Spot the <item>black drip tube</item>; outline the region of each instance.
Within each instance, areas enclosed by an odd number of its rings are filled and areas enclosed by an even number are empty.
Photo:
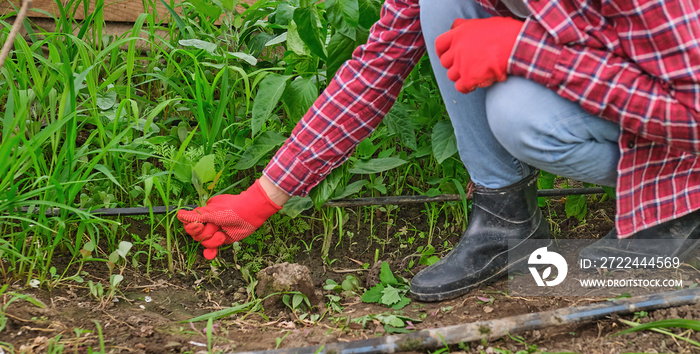
[[[460,194],[445,194],[434,196],[403,196],[373,197],[347,199],[329,200],[323,205],[326,207],[356,207],[378,205],[395,205],[416,204],[432,202],[462,201]],[[152,211],[147,207],[105,208],[95,209],[90,211],[85,210],[94,215],[101,216],[130,216],[141,215],[160,214],[166,214],[180,208],[176,206],[153,206]],[[538,196],[544,197],[592,194],[598,194],[605,193],[604,188],[596,187],[591,188],[542,189],[538,191]],[[54,208],[46,211],[47,216],[59,215],[61,208]],[[197,205],[185,205],[183,208],[194,209]],[[26,212],[28,208],[23,208],[21,211]]]
[[[627,314],[642,310],[647,311],[658,309],[700,303],[700,287],[655,294],[646,295],[600,303],[566,308],[463,324],[408,333],[356,341],[328,343],[324,345],[263,351],[247,352],[256,354],[269,353],[283,354],[320,353],[348,354],[355,353],[389,353],[432,350],[449,345],[499,338],[511,334],[554,326],[559,326],[593,320],[614,314]]]

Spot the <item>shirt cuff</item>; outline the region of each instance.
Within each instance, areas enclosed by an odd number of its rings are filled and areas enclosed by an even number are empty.
[[[523,77],[532,80],[552,89],[560,84],[563,79],[565,74],[557,71],[558,63],[561,53],[561,46],[554,43],[554,39],[550,36],[544,27],[530,16],[525,22],[513,48],[508,65],[508,73],[517,76]]]

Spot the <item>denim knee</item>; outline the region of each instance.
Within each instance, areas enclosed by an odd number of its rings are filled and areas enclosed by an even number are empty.
[[[474,0],[419,0],[420,10],[421,25],[424,31],[433,27],[441,28],[441,33],[449,29],[455,19],[460,18],[468,19],[475,18],[483,18],[491,16]]]
[[[544,170],[581,181],[610,186],[615,186],[619,156],[617,141],[619,134],[619,125],[586,112],[579,105],[560,96],[545,87],[524,78],[512,77],[505,82],[494,85],[487,91],[486,100],[487,121],[492,132],[496,139],[508,152],[521,161]]]
[[[528,151],[536,147],[530,143],[531,139],[535,134],[539,134],[537,127],[536,117],[529,117],[527,112],[523,110],[523,102],[518,102],[521,96],[516,92],[511,92],[511,94],[500,94],[495,97],[490,92],[487,96],[487,121],[492,132],[501,145],[511,154],[516,158],[525,162],[532,162],[530,157]]]

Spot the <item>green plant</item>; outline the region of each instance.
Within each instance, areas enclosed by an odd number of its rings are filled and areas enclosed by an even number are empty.
[[[0,288],[0,296],[10,296],[9,300],[3,301],[3,305],[0,308],[0,332],[3,331],[7,323],[6,311],[12,303],[18,300],[25,300],[36,306],[42,308],[47,307],[41,302],[28,295],[11,292],[6,292],[9,286],[7,283]]]
[[[368,322],[376,320],[383,324],[387,333],[408,333],[415,329],[414,324],[421,323],[420,319],[412,318],[398,314],[373,314],[352,318],[351,322],[359,324],[364,328]]]
[[[316,321],[321,317],[317,314],[310,314],[309,311],[311,309],[311,305],[307,296],[299,292],[293,292],[282,295],[282,300],[285,305],[291,310],[293,315],[297,317],[298,320],[303,321],[307,320],[307,318],[312,322]]]
[[[340,285],[332,279],[327,279],[326,284],[322,287],[326,290],[331,290],[341,294],[345,297],[356,296],[361,292],[361,288],[359,280],[355,276],[351,275],[346,275],[346,277]]]
[[[275,350],[277,350],[286,337],[291,333],[293,332],[289,331],[288,331],[280,338],[281,337],[276,337],[275,340],[276,344],[275,345]]]
[[[382,261],[380,273],[380,283],[370,288],[362,295],[361,300],[368,303],[379,303],[397,310],[402,308],[409,304],[411,300],[406,296],[409,290],[409,287],[405,280],[396,278],[391,271],[388,263]]]
[[[644,330],[651,330],[689,343],[695,347],[700,348],[700,342],[678,335],[666,330],[666,328],[681,328],[688,329],[690,333],[700,331],[700,321],[685,319],[667,319],[641,324],[636,322],[620,319],[621,322],[632,327],[614,334],[615,336],[629,333]]]

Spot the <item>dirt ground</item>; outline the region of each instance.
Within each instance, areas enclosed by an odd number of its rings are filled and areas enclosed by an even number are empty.
[[[168,274],[162,271],[153,271],[148,275],[128,266],[116,302],[101,303],[91,296],[86,286],[68,283],[52,290],[25,288],[18,283],[10,286],[11,291],[32,295],[47,305],[42,309],[24,301],[15,301],[7,309],[7,326],[0,336],[0,341],[11,344],[16,352],[43,353],[62,345],[65,352],[82,353],[99,349],[100,343],[96,323],[100,326],[106,351],[116,353],[154,353],[207,352],[209,343],[214,351],[229,352],[266,350],[297,347],[370,338],[387,335],[384,326],[376,320],[370,320],[363,326],[349,320],[366,315],[395,313],[387,307],[364,303],[357,297],[343,298],[343,314],[329,315],[324,300],[316,302],[308,313],[323,316],[316,323],[298,317],[281,304],[265,307],[264,311],[244,312],[212,322],[213,334],[207,337],[206,322],[189,323],[185,320],[250,300],[249,285],[233,267],[213,276],[209,262],[200,257],[197,261],[199,268],[189,273]],[[611,335],[629,327],[614,316],[597,321],[519,333],[520,337],[505,337],[450,347],[451,352],[483,353],[548,352],[603,353],[700,353],[700,348],[666,335],[649,331],[616,336]],[[428,329],[605,301],[604,298],[572,296],[524,297],[508,295],[508,279],[502,279],[493,284],[476,289],[459,298],[438,303],[413,302],[399,312],[402,316],[423,321],[411,322],[407,329]],[[349,273],[364,281],[373,276],[369,271],[360,271],[357,262],[374,262],[376,243],[371,248],[360,242],[331,249],[332,267],[325,266],[317,252],[298,254],[297,262],[310,268],[315,291],[323,298],[332,292],[322,289],[328,278],[340,283]],[[586,223],[551,215],[564,215],[563,204],[554,200],[545,212],[550,218],[551,227],[559,238],[599,238],[613,227],[614,201],[590,203]],[[642,323],[662,319],[684,318],[700,320],[700,304],[654,311],[638,319]],[[414,250],[388,251],[400,248],[396,240],[387,240],[379,259],[389,262],[393,269],[403,269]],[[425,216],[418,207],[400,213],[386,234],[393,234],[406,225],[419,225]],[[461,230],[442,230],[437,253],[458,241]],[[670,328],[675,333],[699,342],[700,334]],[[93,280],[108,283],[97,271],[90,271]],[[358,235],[365,231],[352,229],[352,221],[347,226]],[[637,320],[633,315],[624,315],[622,319]],[[688,280],[698,283],[699,273]],[[410,278],[411,273],[403,272],[403,276]]]

